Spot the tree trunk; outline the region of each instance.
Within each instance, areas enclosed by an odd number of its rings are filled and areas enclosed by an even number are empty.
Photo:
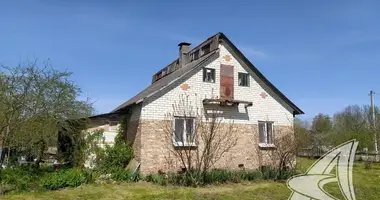
[[[44,152],[46,145],[45,141],[41,140],[37,142],[37,158],[35,163],[35,167],[38,168],[39,168],[41,161],[42,163],[42,157],[43,159]]]
[[[7,141],[7,148],[8,146],[7,151],[6,165],[10,164],[9,163],[10,152],[10,148],[9,141]],[[9,137],[10,132],[9,123],[7,126],[6,138],[5,136],[6,140],[8,136]]]

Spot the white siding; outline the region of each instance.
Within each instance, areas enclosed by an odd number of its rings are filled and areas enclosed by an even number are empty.
[[[278,125],[291,125],[293,121],[292,109],[285,103],[272,91],[256,76],[250,76],[250,87],[244,87],[238,86],[238,72],[248,73],[247,72],[236,59],[223,45],[219,45],[220,51],[220,57],[215,60],[205,67],[215,69],[215,83],[209,83],[203,82],[203,70],[201,70],[184,82],[189,85],[189,89],[186,91],[179,86],[173,89],[154,100],[150,101],[144,101],[142,106],[141,115],[141,119],[161,120],[165,118],[165,114],[172,111],[172,105],[180,99],[180,95],[188,95],[190,100],[195,107],[202,108],[202,100],[205,98],[219,97],[220,79],[220,64],[233,65],[234,67],[234,100],[252,101],[254,106],[248,107],[247,112],[246,112],[243,105],[239,105],[239,111],[230,111],[227,107],[223,112],[231,112],[225,115],[233,115],[236,123],[240,123],[257,124],[257,121],[264,120],[274,121]],[[260,92],[264,92],[268,95],[265,99],[260,96]],[[231,56],[231,61],[226,61],[223,57],[227,55]]]

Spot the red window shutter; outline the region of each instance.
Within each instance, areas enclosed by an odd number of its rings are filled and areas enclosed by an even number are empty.
[[[234,99],[234,66],[228,65],[221,65],[220,72],[220,97],[223,99],[227,99],[231,100]]]

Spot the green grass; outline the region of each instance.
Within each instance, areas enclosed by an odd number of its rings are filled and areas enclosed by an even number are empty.
[[[254,182],[235,184],[214,185],[200,188],[182,187],[176,187],[172,186],[164,187],[145,182],[112,184],[94,184],[81,186],[77,188],[73,188],[56,191],[51,191],[35,193],[24,193],[1,196],[0,199],[10,200],[17,199],[53,199],[57,200],[64,199],[130,199],[217,199],[279,199],[288,199],[290,192],[285,183],[267,181]],[[364,170],[364,163],[358,162],[354,164],[354,186],[357,199],[374,200],[380,199],[380,164],[374,164],[370,170]],[[299,158],[297,161],[297,168],[301,171],[305,171],[310,167],[314,160]],[[339,186],[335,183],[329,183],[325,189],[335,196],[340,197]]]

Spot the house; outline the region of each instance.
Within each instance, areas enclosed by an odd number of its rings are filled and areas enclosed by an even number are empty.
[[[223,33],[217,33],[195,47],[191,49],[189,43],[183,42],[179,44],[179,57],[171,63],[153,75],[151,84],[138,94],[108,113],[91,117],[92,121],[91,130],[102,127],[108,135],[117,130],[117,124],[122,118],[126,118],[125,138],[133,144],[136,159],[140,164],[140,170],[141,174],[156,173],[160,170],[166,171],[171,169],[173,164],[177,169],[181,167],[177,161],[169,165],[167,161],[170,153],[165,146],[166,142],[163,136],[163,129],[159,127],[165,120],[166,113],[173,112],[173,104],[179,101],[180,95],[185,95],[198,108],[204,109],[208,105],[219,107],[223,115],[232,117],[239,135],[236,145],[227,152],[223,156],[213,167],[235,169],[241,167],[252,169],[260,167],[258,160],[259,154],[275,150],[275,146],[270,139],[275,132],[286,132],[290,137],[294,134],[293,121],[295,115],[304,114],[301,110],[272,84],[240,51]],[[173,134],[197,134],[185,129],[195,121],[184,122],[180,115],[173,124]],[[172,142],[174,147],[179,143]],[[260,153],[254,150],[259,147]]]

